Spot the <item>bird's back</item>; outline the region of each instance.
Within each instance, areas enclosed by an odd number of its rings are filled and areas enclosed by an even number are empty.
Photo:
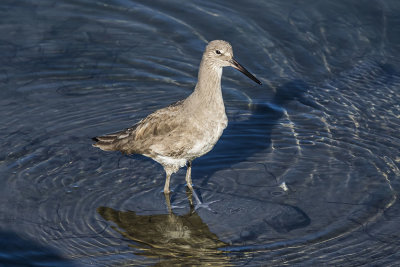
[[[151,156],[153,147],[160,143],[166,143],[163,145],[173,148],[172,139],[171,137],[176,136],[185,124],[185,117],[182,113],[182,105],[183,101],[179,101],[171,105],[156,111],[140,121],[131,127],[118,132],[102,136],[95,137],[94,139],[96,143],[92,145],[103,150],[110,151],[120,151],[126,154],[141,154]],[[172,155],[178,151],[170,151]]]

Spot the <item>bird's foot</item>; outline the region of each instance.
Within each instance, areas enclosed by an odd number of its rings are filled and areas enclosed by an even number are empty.
[[[197,202],[194,208],[195,210],[196,211],[201,208],[202,208],[206,209],[215,214],[217,214],[217,212],[210,208],[210,205],[214,203],[219,201],[220,200],[216,200],[208,202],[195,201]]]
[[[197,194],[195,190],[192,190],[191,192],[194,198],[196,203],[194,207],[194,211],[196,211],[201,208],[202,208],[206,209],[215,214],[217,213],[217,212],[211,209],[210,206],[212,204],[219,201],[220,200],[209,201],[211,202],[205,202],[201,201]],[[191,201],[191,206],[193,202]]]

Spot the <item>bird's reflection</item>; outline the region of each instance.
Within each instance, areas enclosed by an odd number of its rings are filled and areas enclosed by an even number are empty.
[[[184,215],[177,215],[172,212],[167,197],[167,203],[169,210],[169,214],[143,215],[138,215],[132,211],[118,211],[108,207],[99,207],[97,211],[105,220],[110,221],[117,225],[111,227],[124,237],[134,241],[130,246],[139,250],[134,254],[145,256],[151,258],[160,258],[159,264],[165,266],[180,264],[189,265],[225,266],[230,265],[228,255],[224,252],[217,249],[228,245],[219,240],[217,236],[211,232],[207,225],[203,222],[200,216],[195,212],[192,204],[190,206],[190,212]],[[191,204],[191,199],[191,193],[187,192]]]

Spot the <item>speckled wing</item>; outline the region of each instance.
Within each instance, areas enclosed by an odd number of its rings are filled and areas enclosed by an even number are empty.
[[[103,150],[110,151],[120,151],[126,154],[147,154],[151,155],[153,153],[151,147],[162,146],[168,139],[168,137],[172,131],[176,131],[184,123],[177,112],[182,101],[181,101],[157,111],[151,114],[131,127],[118,132],[93,138],[96,143],[92,145]]]

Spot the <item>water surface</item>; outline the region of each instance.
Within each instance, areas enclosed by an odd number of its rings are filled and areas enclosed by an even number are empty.
[[[396,1],[249,1],[185,1],[45,1],[3,1],[0,5],[0,115],[0,262],[5,265],[27,264],[46,266],[95,266],[188,264],[229,266],[288,265],[336,265],[356,266],[362,264],[394,266],[400,262],[399,212],[400,168],[400,59],[400,4]],[[264,83],[260,87],[233,69],[225,69],[222,84],[229,125],[213,150],[193,163],[192,177],[198,195],[204,202],[210,202],[214,213],[202,208],[194,211],[185,187],[184,168],[173,176],[171,181],[173,213],[169,214],[163,194],[164,172],[160,165],[142,156],[124,156],[119,153],[101,151],[92,147],[91,137],[129,127],[153,111],[188,96],[196,83],[198,67],[206,42],[215,39],[223,39],[232,43],[236,58]]]

